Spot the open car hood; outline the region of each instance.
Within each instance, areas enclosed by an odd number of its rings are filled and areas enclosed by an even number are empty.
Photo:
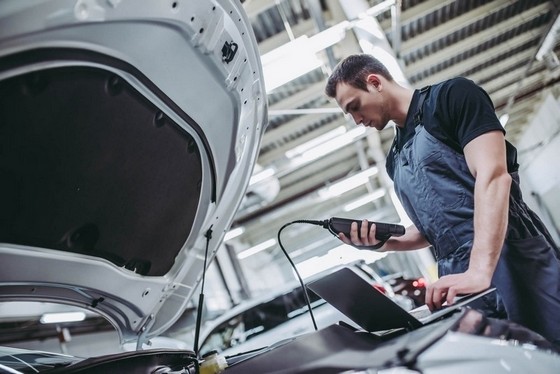
[[[252,30],[239,1],[63,0],[25,2],[4,0],[0,6],[0,301],[24,300],[58,302],[90,309],[106,317],[120,333],[122,341],[147,339],[164,331],[179,317],[201,279],[206,249],[210,261],[228,229],[248,183],[266,121],[266,101],[260,59]]]

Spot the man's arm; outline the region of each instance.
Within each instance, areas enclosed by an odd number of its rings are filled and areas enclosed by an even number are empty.
[[[383,246],[376,250],[381,252],[386,251],[399,251],[419,249],[429,246],[429,243],[414,225],[408,227],[404,235],[399,237],[391,237]],[[351,245],[366,246],[373,246],[381,242],[375,238],[376,229],[375,225],[371,225],[371,227],[368,231],[368,224],[365,219],[360,226],[356,221],[351,224],[350,238],[348,238],[342,233],[339,234],[339,238],[344,242]]]
[[[501,252],[506,232],[508,219],[509,197],[511,178],[507,171],[505,142],[503,133],[499,131],[492,131],[479,136],[468,143],[464,148],[464,152],[467,164],[471,173],[475,179],[474,204],[474,237],[468,270],[464,273],[445,276],[427,288],[426,297],[426,304],[432,309],[440,308],[445,299],[450,305],[456,295],[481,291],[489,287],[497,263]]]

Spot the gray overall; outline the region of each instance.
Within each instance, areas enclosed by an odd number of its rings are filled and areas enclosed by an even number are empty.
[[[400,148],[395,140],[387,158],[387,170],[394,182],[396,192],[407,213],[417,228],[433,246],[440,276],[467,271],[473,238],[474,196],[475,180],[468,169],[464,156],[429,133],[422,124],[423,113],[432,110],[439,86],[433,86],[430,92],[422,91],[415,117],[415,134]],[[540,219],[523,203],[516,164],[510,171],[512,182],[509,203],[509,219],[505,242],[492,282],[499,294],[486,299],[483,309],[489,316],[503,317],[504,306],[508,318],[541,334],[553,342],[560,343],[560,265],[557,248]]]

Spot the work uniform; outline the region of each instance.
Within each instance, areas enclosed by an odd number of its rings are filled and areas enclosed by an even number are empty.
[[[424,89],[415,91],[404,128],[397,128],[397,135],[387,157],[387,170],[394,182],[396,192],[407,213],[420,232],[433,247],[440,276],[467,271],[474,235],[474,192],[475,180],[468,168],[462,149],[473,139],[489,131],[504,131],[496,117],[492,103],[486,92],[469,80],[462,78],[455,78]],[[509,218],[505,241],[492,282],[498,292],[491,298],[486,298],[484,309],[489,315],[503,317],[504,307],[508,319],[530,328],[552,341],[560,343],[560,262],[557,248],[541,220],[523,202],[519,185],[515,148],[507,142],[508,168],[512,181],[509,202]]]

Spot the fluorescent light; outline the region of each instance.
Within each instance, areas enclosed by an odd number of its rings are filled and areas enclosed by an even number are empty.
[[[250,178],[249,185],[252,185],[271,177],[275,174],[275,170],[272,168],[267,168],[255,174]]]
[[[303,165],[335,151],[351,143],[366,133],[366,128],[362,126],[353,129],[338,137],[327,141],[312,148],[293,158],[290,163],[290,166],[294,167]]]
[[[332,113],[337,114],[342,114],[343,112],[340,107],[322,107],[320,108],[302,108],[280,109],[271,109],[267,111],[269,116],[294,115],[319,114],[328,114]]]
[[[352,24],[348,21],[343,21],[331,27],[320,32],[309,38],[310,41],[310,45],[314,52],[321,51],[333,45],[338,43],[343,40],[346,34],[346,31],[352,27]]]
[[[383,2],[372,7],[368,9],[364,12],[360,14],[359,14],[358,18],[361,19],[368,17],[375,17],[388,10],[392,6],[396,4],[396,0],[387,0]]]
[[[238,227],[234,229],[232,229],[226,233],[223,240],[226,241],[227,241],[239,236],[245,232],[245,231],[244,227]]]
[[[317,57],[316,53],[325,49],[339,42],[345,37],[346,32],[351,26],[349,21],[344,21],[310,37],[303,35],[261,56],[266,90],[269,92],[278,87],[296,78],[322,66],[323,62]]]
[[[46,313],[41,316],[40,322],[44,324],[55,323],[76,322],[84,320],[86,316],[84,312],[63,312],[59,313]]]
[[[318,136],[311,140],[293,148],[289,150],[285,153],[286,157],[290,159],[294,158],[330,140],[335,138],[339,139],[339,137],[347,132],[346,127],[344,126],[340,126],[332,130],[319,136]]]
[[[535,58],[539,61],[541,61],[545,58],[543,57],[552,51],[553,51],[555,45],[557,40],[557,36],[560,31],[560,16],[558,16],[542,42],[540,47],[536,54]]]
[[[315,274],[320,273],[329,269],[361,260],[364,260],[367,264],[372,263],[386,256],[388,252],[380,252],[364,250],[358,250],[357,248],[344,244],[331,249],[324,256],[316,256],[296,264],[296,266],[302,278],[306,278]]]
[[[354,175],[341,181],[331,185],[318,191],[320,197],[325,199],[339,196],[355,188],[368,182],[369,178],[370,177],[378,173],[378,168],[375,166],[372,167]]]
[[[500,116],[499,120],[502,126],[505,127],[509,119],[509,114],[506,113],[501,116]]]
[[[348,204],[343,208],[345,212],[348,212],[358,208],[366,204],[376,200],[384,196],[386,193],[385,189],[380,188],[382,189],[378,189],[372,193],[367,195],[352,202]]]
[[[318,58],[310,44],[309,39],[305,34],[278,48],[271,51],[261,56],[266,91],[268,92],[296,78],[322,66],[322,61]]]
[[[253,255],[264,250],[273,246],[277,243],[275,239],[270,239],[253,247],[247,249],[241,252],[237,255],[238,259],[243,259]]]

